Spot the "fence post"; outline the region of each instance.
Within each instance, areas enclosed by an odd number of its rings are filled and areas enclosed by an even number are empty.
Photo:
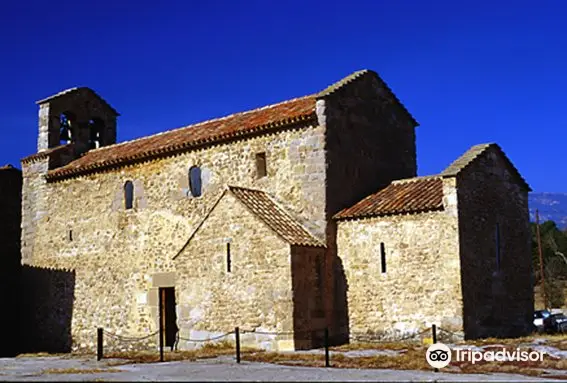
[[[158,297],[159,311],[159,340],[160,362],[164,362],[164,341],[163,326],[164,328],[163,319],[163,304],[162,291],[164,291],[165,290],[159,289],[158,293],[159,299]]]
[[[235,334],[236,352],[236,362],[239,363],[240,363],[241,360],[240,355],[240,336],[239,327],[235,327]]]
[[[330,367],[329,348],[329,333],[328,328],[325,328],[324,336],[325,356],[325,367]]]
[[[432,340],[433,344],[437,343],[437,328],[436,324],[432,324]],[[439,369],[435,367],[434,372],[439,372]]]
[[[97,361],[100,361],[103,357],[103,328],[97,328]]]

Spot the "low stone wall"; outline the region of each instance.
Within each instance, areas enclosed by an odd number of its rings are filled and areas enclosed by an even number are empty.
[[[75,278],[75,271],[50,268],[43,268],[24,265],[21,272],[20,289],[21,310],[20,321],[20,326],[22,338],[21,347],[21,352],[70,352],[72,343],[71,328],[74,300]]]

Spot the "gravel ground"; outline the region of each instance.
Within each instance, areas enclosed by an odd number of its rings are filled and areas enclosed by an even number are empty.
[[[117,366],[107,366],[113,360],[104,360],[100,362],[82,357],[22,357],[20,358],[0,358],[0,380],[19,381],[227,381],[391,381],[545,381],[550,381],[550,379],[539,379],[513,374],[454,374],[439,372],[418,371],[322,368],[281,366],[272,364],[243,362],[237,365],[232,357],[223,357],[195,362],[184,361],[146,364],[133,364]],[[105,370],[105,372],[62,374],[47,370],[59,370],[57,369]]]

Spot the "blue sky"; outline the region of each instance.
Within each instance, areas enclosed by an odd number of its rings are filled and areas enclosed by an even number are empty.
[[[564,162],[567,145],[567,1],[340,1],[153,1],[20,1],[3,2],[0,11],[0,105],[3,137],[0,141],[0,165],[11,163],[19,167],[19,159],[36,151],[37,109],[35,101],[72,86],[90,86],[119,111],[118,140],[126,140],[318,91],[355,70],[366,68],[376,70],[418,120],[418,174],[423,175],[439,172],[472,145],[485,142],[498,142],[535,191],[567,192],[567,167]]]

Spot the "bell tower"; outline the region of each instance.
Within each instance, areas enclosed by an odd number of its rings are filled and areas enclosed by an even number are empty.
[[[75,155],[79,156],[89,150],[116,143],[116,121],[119,113],[91,89],[86,87],[79,87],[65,90],[47,98],[37,101],[39,108],[39,120],[38,153],[63,145],[72,144]]]

